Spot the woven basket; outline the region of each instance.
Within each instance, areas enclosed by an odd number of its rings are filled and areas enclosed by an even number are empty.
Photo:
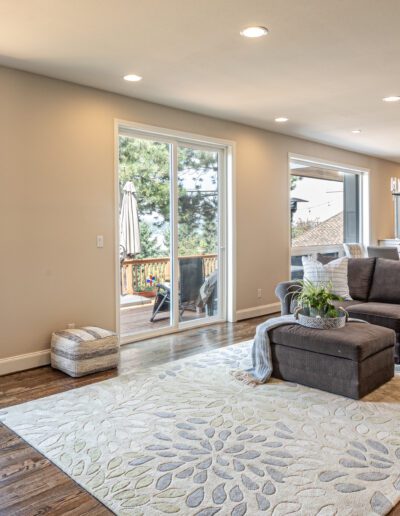
[[[342,308],[337,309],[342,315],[333,318],[321,317],[314,317],[307,315],[303,313],[303,309],[299,307],[295,312],[295,317],[301,325],[307,327],[315,329],[323,329],[327,330],[332,329],[336,329],[344,327],[348,319],[348,313]]]

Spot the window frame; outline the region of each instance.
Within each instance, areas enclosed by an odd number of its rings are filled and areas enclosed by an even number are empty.
[[[370,169],[319,158],[292,153],[288,153],[288,170],[287,181],[288,201],[287,205],[288,227],[289,246],[288,269],[289,273],[288,277],[291,278],[291,268],[292,270],[291,260],[292,256],[310,255],[316,257],[317,253],[327,253],[338,252],[340,256],[344,256],[344,250],[343,245],[311,246],[303,247],[296,247],[294,254],[291,242],[291,228],[290,207],[291,189],[290,191],[292,173],[291,172],[290,164],[292,160],[301,161],[305,163],[318,166],[322,166],[326,168],[339,169],[345,172],[357,175],[359,176],[359,205],[358,209],[359,213],[359,225],[360,243],[365,247],[369,245],[370,239],[370,195],[369,191]]]
[[[237,318],[236,311],[236,188],[235,167],[236,145],[235,141],[150,125],[119,119],[114,119],[114,187],[115,191],[114,200],[115,262],[115,291],[116,325],[118,336],[120,334],[119,302],[120,298],[119,259],[119,187],[119,136],[121,135],[154,140],[171,145],[171,174],[176,175],[178,169],[177,154],[179,145],[205,150],[217,151],[220,163],[219,176],[220,185],[219,190],[219,209],[224,216],[219,225],[219,254],[225,264],[224,271],[220,266],[219,279],[220,289],[224,292],[223,301],[220,305],[218,315],[210,317],[207,321],[189,321],[179,323],[179,310],[178,303],[174,303],[173,324],[165,332],[163,328],[152,332],[140,333],[122,338],[120,344],[126,344],[146,338],[150,338],[169,333],[174,333],[197,327],[224,321],[235,322]],[[177,238],[173,237],[174,247],[171,257],[173,288],[174,292],[178,292],[178,259]],[[171,220],[178,221],[178,194],[176,176],[171,183]]]

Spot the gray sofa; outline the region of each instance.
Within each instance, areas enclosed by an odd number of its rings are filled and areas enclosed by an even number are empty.
[[[395,355],[395,362],[400,364],[400,262],[381,258],[359,258],[349,259],[348,268],[348,277],[351,300],[338,303],[347,310],[350,316],[367,321],[375,325],[384,327],[394,330],[396,334]],[[276,294],[281,303],[282,315],[292,313],[295,305],[293,301],[293,287],[299,285],[298,281],[281,282],[276,289]]]

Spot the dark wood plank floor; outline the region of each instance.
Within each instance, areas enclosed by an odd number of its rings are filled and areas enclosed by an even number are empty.
[[[133,374],[144,367],[158,365],[253,338],[256,325],[263,321],[265,317],[233,323],[227,323],[210,326],[145,341],[125,346],[121,350],[121,363],[118,371],[110,371],[76,379],[71,378],[49,367],[44,367],[0,377],[0,408],[39,398],[110,378],[129,371]],[[91,516],[103,516],[111,512],[43,456],[2,424],[0,427],[0,516],[11,516],[52,515]],[[400,507],[396,507],[389,516],[400,516]]]
[[[122,373],[132,373],[145,367],[157,365],[236,343],[253,337],[256,325],[266,319],[265,317],[234,323],[224,323],[144,341],[122,347],[119,370],[100,373],[81,378],[74,379],[48,367],[43,367],[0,377],[0,408],[32,400],[110,378]],[[105,507],[32,447],[3,425],[0,425],[0,515],[14,516],[49,515],[82,515],[100,516],[112,513]]]

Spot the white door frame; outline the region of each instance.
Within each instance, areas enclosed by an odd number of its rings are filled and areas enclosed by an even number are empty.
[[[171,326],[152,331],[142,332],[120,338],[120,343],[125,344],[158,336],[225,321],[234,322],[236,318],[236,219],[235,156],[236,146],[234,141],[152,126],[124,120],[114,119],[114,185],[115,193],[114,197],[115,231],[115,284],[116,330],[120,337],[120,273],[119,250],[119,134],[124,134],[136,137],[157,140],[171,145],[171,175],[177,174],[177,153],[179,145],[185,145],[218,151],[219,161],[219,173],[222,183],[219,187],[219,211],[224,214],[223,222],[219,224],[219,255],[225,261],[225,267],[219,267],[219,287],[224,294],[220,303],[219,313],[204,320],[196,320],[179,323],[179,305],[173,300],[173,309]],[[172,241],[174,245],[172,252],[172,278],[173,287],[172,292],[178,292],[178,265],[177,240],[172,232]],[[170,201],[171,220],[177,220],[178,208],[178,191],[176,177],[171,183]],[[174,232],[175,224],[171,224]],[[219,158],[224,155],[224,159]]]

